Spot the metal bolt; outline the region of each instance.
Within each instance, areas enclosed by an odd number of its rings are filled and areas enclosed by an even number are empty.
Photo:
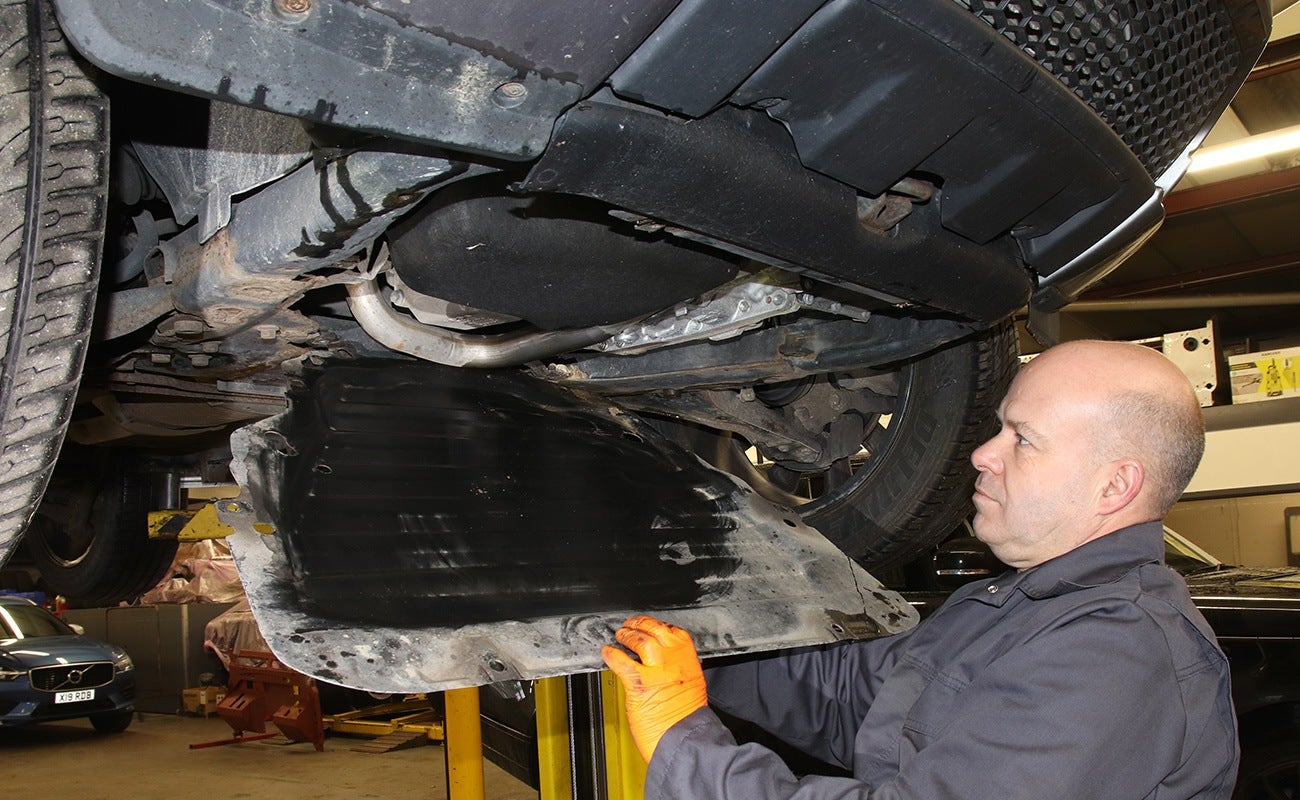
[[[276,339],[280,333],[280,329],[277,325],[271,324],[264,324],[256,327],[256,331],[260,339],[264,341],[271,341]]]
[[[161,365],[171,363],[171,356],[166,353],[150,353],[150,359],[151,363]]]
[[[193,354],[189,357],[191,362],[194,367],[206,367],[210,364],[211,358],[209,355],[200,353],[198,354]]]
[[[527,89],[522,83],[516,82],[508,82],[501,85],[497,90],[503,97],[510,98],[521,98],[527,95]]]
[[[528,89],[524,84],[517,81],[510,81],[499,86],[493,91],[492,101],[497,105],[503,108],[513,108],[523,103],[527,97]]]
[[[297,15],[307,13],[311,8],[311,0],[274,0],[275,9],[283,13]]]
[[[746,402],[751,402],[755,400],[756,394],[754,388],[749,386],[741,388],[738,392],[738,396],[741,401]]]

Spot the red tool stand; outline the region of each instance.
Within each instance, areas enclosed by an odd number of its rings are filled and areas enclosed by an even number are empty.
[[[238,651],[231,658],[227,695],[217,706],[217,712],[235,732],[235,738],[189,745],[194,749],[268,738],[278,735],[265,729],[268,719],[286,738],[296,742],[313,742],[317,751],[323,750],[324,730],[318,692],[313,679],[281,665],[270,652],[252,651]],[[255,735],[244,735],[251,731]]]

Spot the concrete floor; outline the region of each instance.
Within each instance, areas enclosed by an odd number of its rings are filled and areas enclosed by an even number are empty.
[[[230,738],[231,730],[222,719],[142,714],[121,734],[97,734],[84,719],[0,730],[0,785],[34,796],[91,800],[208,798],[214,800],[278,798],[282,800],[360,800],[373,797],[388,800],[443,800],[447,797],[443,748],[437,744],[378,754],[359,753],[350,749],[367,740],[349,736],[327,736],[323,753],[309,743],[289,743],[280,738],[193,750],[188,744]],[[537,800],[536,792],[490,763],[485,763],[485,795],[490,800]]]

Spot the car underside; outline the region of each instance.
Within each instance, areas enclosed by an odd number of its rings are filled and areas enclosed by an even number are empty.
[[[971,450],[983,439],[1017,359],[1012,314],[1051,314],[1115,267],[1161,224],[1161,200],[1259,55],[1269,32],[1268,8],[1257,1],[1135,3],[872,0],[561,2],[406,0],[14,0],[3,4],[23,127],[5,148],[5,190],[23,198],[5,222],[8,280],[2,555],[24,546],[52,587],[88,602],[111,602],[147,588],[169,561],[168,544],[121,531],[183,474],[216,481],[231,469],[246,492],[222,516],[246,538],[240,568],[269,639],[317,674],[373,689],[427,688],[592,667],[609,618],[645,606],[725,613],[737,636],[705,645],[715,653],[888,631],[903,623],[893,599],[867,591],[867,570],[901,563],[946,534],[968,509]],[[727,605],[749,576],[783,561],[759,540],[782,540],[788,554],[820,536],[828,540],[789,581],[862,596],[856,610],[783,590],[763,614],[816,607],[816,617],[751,625],[760,606]],[[459,634],[443,664],[378,673],[363,656],[350,671],[315,663],[349,637],[430,653]],[[524,638],[546,658],[500,657],[501,641],[451,632],[494,620],[547,620]],[[857,563],[823,582],[820,569],[844,553]],[[496,666],[465,675],[447,665],[474,660]],[[639,584],[614,579],[652,562]]]

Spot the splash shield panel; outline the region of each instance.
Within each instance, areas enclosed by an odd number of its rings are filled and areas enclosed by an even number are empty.
[[[325,680],[374,691],[411,693],[601,669],[599,653],[623,619],[634,613],[650,612],[693,631],[702,655],[740,653],[895,633],[915,623],[915,612],[790,511],[770,504],[733,478],[665,440],[648,425],[598,397],[575,394],[511,371],[478,371],[421,363],[381,361],[308,368],[290,391],[288,411],[238,431],[233,440],[241,497],[217,504],[219,517],[238,531],[230,541],[260,629],[277,656],[294,668]]]

